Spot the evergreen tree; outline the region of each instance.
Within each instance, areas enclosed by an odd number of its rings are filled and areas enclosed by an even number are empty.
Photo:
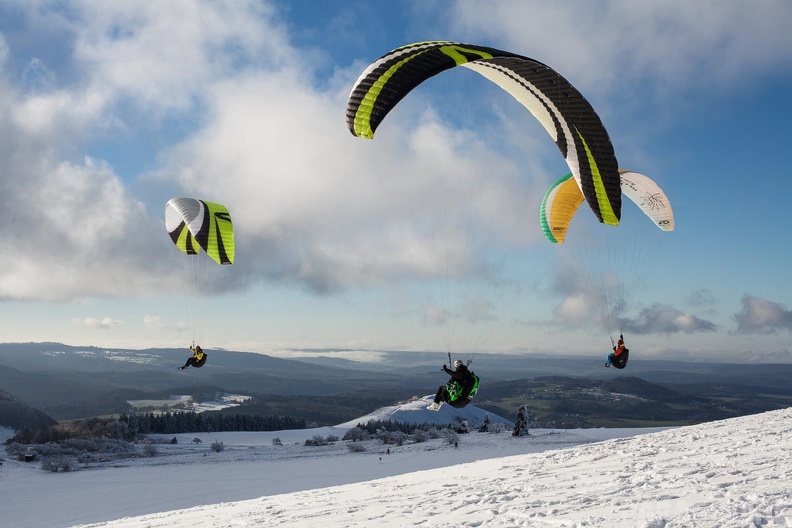
[[[528,411],[526,405],[522,405],[519,409],[517,414],[513,431],[511,436],[516,436],[520,437],[529,435],[528,422]]]

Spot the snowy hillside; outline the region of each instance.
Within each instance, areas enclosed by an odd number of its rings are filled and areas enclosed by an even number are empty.
[[[591,526],[665,528],[694,526],[701,527],[791,526],[792,514],[792,409],[785,410],[547,452],[474,462],[366,482],[317,489],[226,504],[217,504],[121,520],[99,525],[116,527],[229,526],[368,526],[387,521],[392,526]]]
[[[457,448],[442,439],[388,446],[366,440],[364,452],[351,452],[346,441],[318,447],[305,447],[304,441],[318,435],[344,435],[350,424],[329,428],[259,433],[208,433],[177,435],[178,444],[162,444],[157,457],[134,459],[109,467],[51,474],[31,465],[6,459],[0,470],[3,525],[11,528],[85,526],[119,527],[318,526],[326,527],[371,526],[387,521],[392,526],[564,526],[568,527],[597,526],[641,528],[792,526],[792,409],[674,429],[532,430],[529,437],[512,437],[509,432],[462,434]],[[421,413],[408,409],[380,409],[372,418],[403,411]],[[217,454],[207,446],[221,440],[227,448]]]

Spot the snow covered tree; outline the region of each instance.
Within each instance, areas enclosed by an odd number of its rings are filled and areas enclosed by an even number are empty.
[[[445,440],[450,444],[457,444],[459,439],[458,434],[453,430],[449,428],[442,429],[442,434]]]
[[[490,423],[489,415],[487,413],[482,424],[478,429],[478,432],[488,432]]]
[[[428,432],[418,429],[417,429],[412,432],[412,438],[415,443],[421,443],[426,442],[429,438]]]
[[[369,439],[369,433],[364,429],[360,427],[355,427],[347,431],[342,440],[360,441]]]
[[[503,423],[498,422],[498,423],[491,424],[489,427],[489,432],[494,434],[498,434],[502,432],[506,429],[506,425]]]
[[[516,436],[520,437],[529,435],[528,422],[528,411],[526,405],[522,405],[518,410],[513,431],[511,436]]]

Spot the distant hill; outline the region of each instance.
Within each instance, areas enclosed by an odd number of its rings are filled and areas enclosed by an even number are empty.
[[[620,376],[607,380],[556,376],[547,376],[530,379],[494,382],[489,385],[485,398],[476,402],[483,409],[505,416],[513,416],[519,406],[525,405],[535,426],[553,428],[630,427],[686,425],[740,416],[789,407],[792,403],[792,386],[781,389],[756,386],[722,384],[718,385],[676,384],[663,385],[632,376]]]
[[[94,347],[78,347],[54,343],[0,343],[0,385],[28,404],[42,410],[59,420],[81,418],[127,411],[126,400],[146,398],[146,393],[184,394],[192,386],[213,386],[229,392],[248,394],[270,394],[292,396],[328,396],[345,392],[399,389],[428,392],[435,383],[418,376],[402,375],[396,370],[381,372],[374,370],[354,369],[276,358],[262,354],[208,350],[208,363],[200,369],[178,370],[190,353],[185,349],[151,349],[143,350],[105,349]]]
[[[57,421],[43,413],[25,404],[20,400],[3,390],[0,390],[0,426],[11,428],[15,430],[21,430],[26,429],[35,430],[39,428],[56,424]]]
[[[208,349],[208,363],[200,369],[178,370],[190,353],[187,348],[131,350],[46,343],[0,343],[0,386],[26,404],[59,421],[130,412],[129,400],[161,399],[179,395],[214,391],[257,396],[244,406],[226,412],[285,415],[324,425],[342,422],[395,402],[434,393],[448,378],[439,368],[449,357],[443,352],[305,350],[302,358],[283,359],[262,354]],[[628,420],[634,424],[661,421],[692,423],[779,408],[792,404],[792,364],[751,364],[695,363],[644,360],[634,349],[627,370],[604,369],[604,357],[561,355],[477,353],[471,367],[482,380],[475,405],[484,411],[514,418],[518,406],[526,402],[536,404],[535,416],[570,426],[618,426]],[[611,393],[639,394],[625,405],[613,405]],[[534,384],[536,379],[565,376],[570,382]],[[350,361],[350,352],[357,352],[373,362]]]

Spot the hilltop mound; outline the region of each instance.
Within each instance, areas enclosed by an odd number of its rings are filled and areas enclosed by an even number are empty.
[[[511,428],[514,424],[510,421],[471,405],[461,409],[456,409],[444,404],[439,411],[430,411],[425,408],[433,402],[433,396],[429,395],[421,398],[416,398],[408,402],[391,406],[383,407],[369,414],[336,426],[340,428],[349,427],[354,427],[358,424],[364,424],[372,420],[377,421],[388,421],[419,424],[435,424],[440,425],[461,423],[466,420],[469,425],[476,427],[481,425],[488,415],[491,424],[502,423]]]

